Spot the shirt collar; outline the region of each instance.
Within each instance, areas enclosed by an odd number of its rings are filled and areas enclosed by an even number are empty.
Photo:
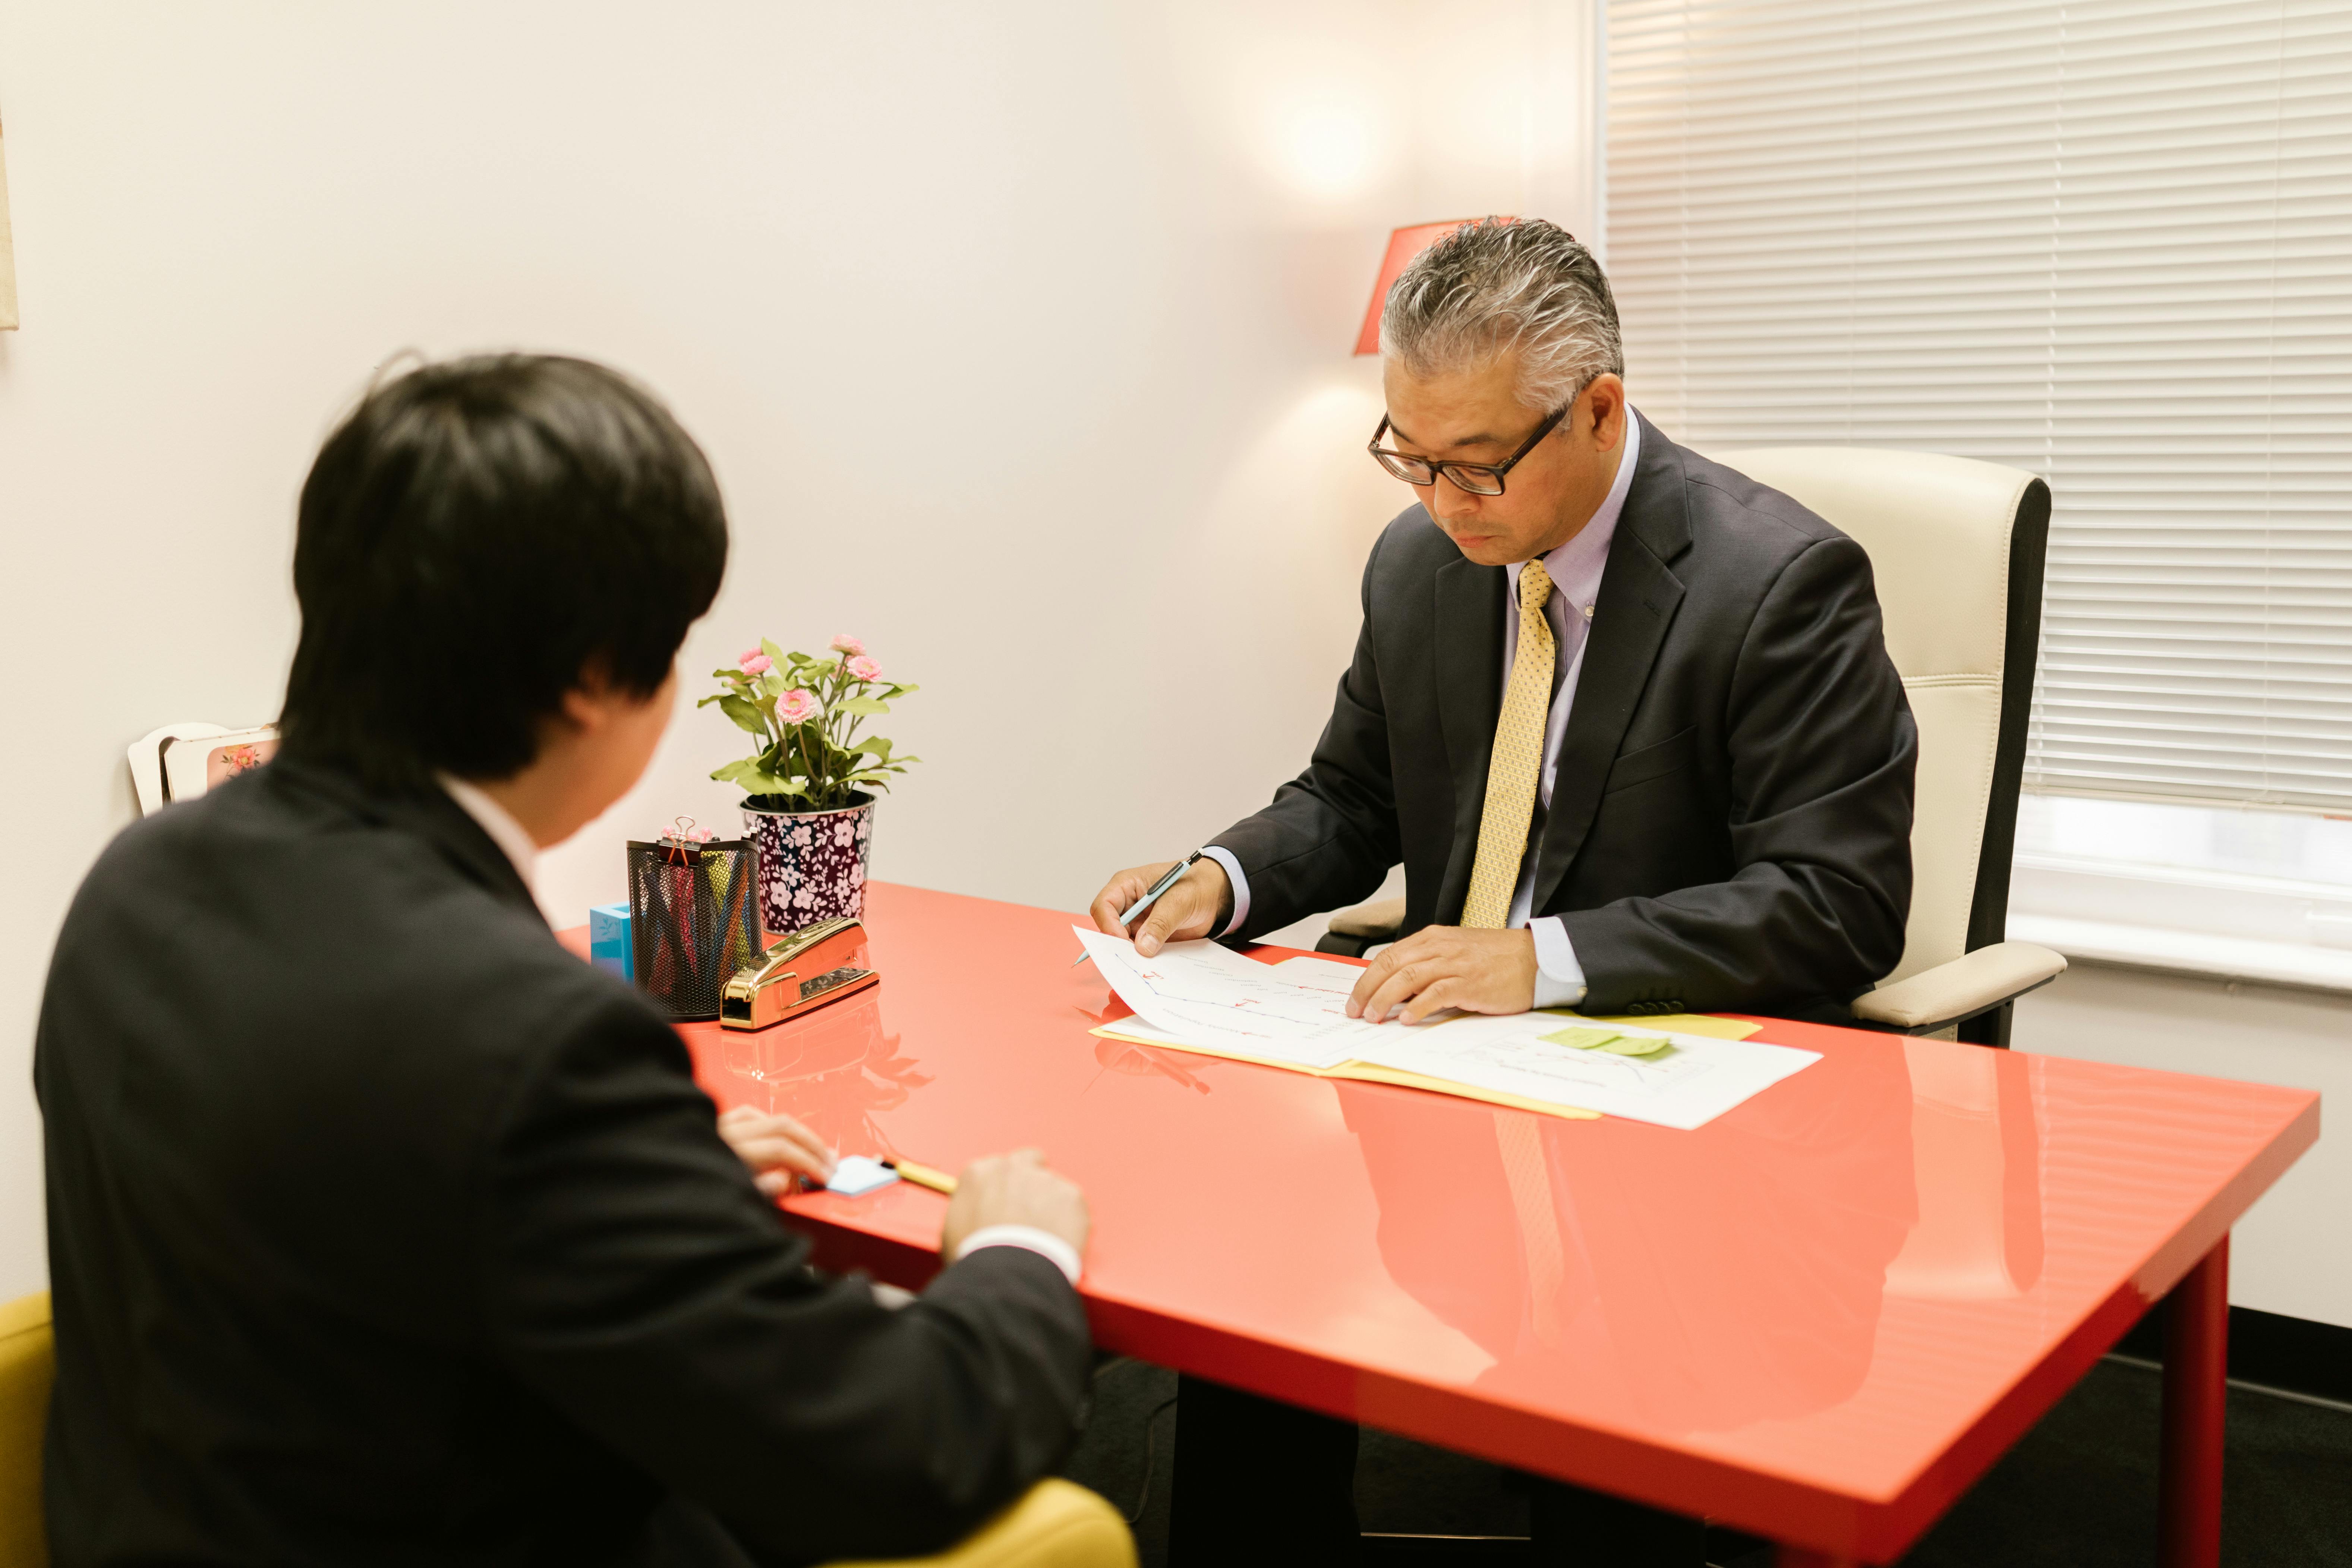
[[[527,889],[534,892],[538,847],[520,822],[487,793],[475,784],[444,773],[436,775],[446,793],[469,816],[506,857]]]
[[[1541,557],[1558,592],[1581,611],[1597,594],[1615,528],[1622,515],[1639,459],[1642,424],[1629,405],[1626,411],[1622,452],[1610,489],[1585,526],[1570,540]],[[1509,591],[1512,602],[1517,603],[1517,581],[1523,563],[1509,567]]]

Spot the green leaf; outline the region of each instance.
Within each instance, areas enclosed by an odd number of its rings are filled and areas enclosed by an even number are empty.
[[[738,759],[712,771],[709,777],[724,783],[736,780],[745,773],[757,770],[757,759]]]
[[[760,643],[761,650],[775,663],[780,664],[785,661],[786,656],[772,640],[762,638]]]
[[[857,696],[841,699],[835,705],[838,710],[855,714],[866,715],[887,714],[890,710],[887,702],[871,697]]]
[[[761,689],[771,698],[779,697],[785,691],[791,689],[791,684],[780,671],[772,670],[762,677],[759,684]]]
[[[791,797],[804,796],[807,793],[806,782],[799,778],[760,771],[747,772],[736,781],[747,795],[777,795]]]
[[[878,737],[866,737],[848,748],[848,753],[853,755],[861,753],[869,755],[878,760],[887,760],[893,744],[889,740]]]
[[[888,695],[893,698],[920,690],[919,685],[909,683],[894,685]]]
[[[769,732],[765,716],[752,702],[730,693],[720,696],[718,700],[722,710],[740,728],[749,732],[764,736]]]

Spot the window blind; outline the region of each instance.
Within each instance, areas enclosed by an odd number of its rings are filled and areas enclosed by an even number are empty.
[[[1635,405],[1686,445],[1850,444],[1939,451],[2014,464],[2048,479],[2054,507],[2027,785],[2040,789],[2352,810],[2352,4],[1852,0],[1612,0],[1609,9],[1607,247]]]

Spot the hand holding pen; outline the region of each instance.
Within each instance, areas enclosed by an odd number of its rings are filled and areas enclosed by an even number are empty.
[[[1093,900],[1089,913],[1097,928],[1108,934],[1128,935],[1134,921],[1142,921],[1131,931],[1138,952],[1147,957],[1156,954],[1166,942],[1213,935],[1230,917],[1231,885],[1221,864],[1200,849],[1179,861],[1130,868],[1113,876]]]

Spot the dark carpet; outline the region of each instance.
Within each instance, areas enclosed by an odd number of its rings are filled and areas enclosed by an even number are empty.
[[[2147,1363],[2111,1356],[2069,1394],[1904,1559],[1904,1568],[2146,1568],[2154,1563],[2160,1373]],[[2222,1559],[2231,1568],[2352,1568],[2352,1408],[2237,1385],[2231,1394]],[[1528,1500],[1504,1469],[1369,1429],[1364,1435],[1356,1485],[1367,1564],[1492,1565],[1533,1562],[1526,1545]],[[1132,1517],[1145,1568],[1165,1568],[1174,1374],[1144,1363],[1115,1359],[1099,1367],[1090,1428],[1065,1473],[1100,1492]],[[1746,1552],[1727,1535],[1717,1554],[1725,1568],[1765,1568],[1770,1554]]]

